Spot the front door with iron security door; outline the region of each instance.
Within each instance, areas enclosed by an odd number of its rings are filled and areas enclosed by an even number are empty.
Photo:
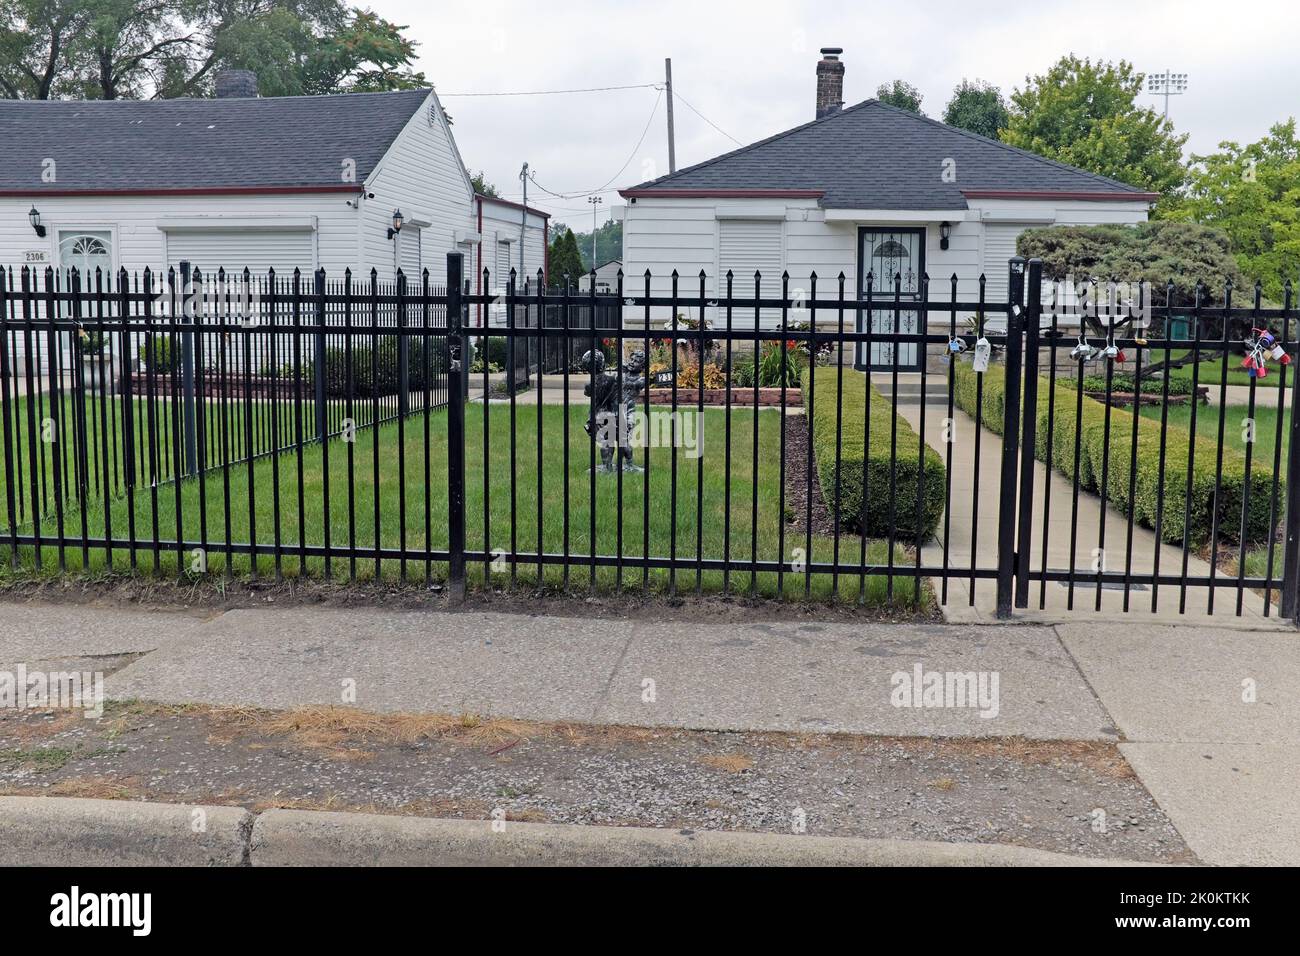
[[[872,309],[862,314],[858,331],[864,331],[860,324],[869,321],[871,334],[885,337],[859,346],[856,368],[891,369],[910,370],[920,369],[925,354],[918,342],[898,342],[887,338],[895,333],[912,335],[924,331],[921,313],[914,307],[921,299],[924,270],[925,229],[921,228],[895,228],[861,227],[859,231],[859,273],[858,292],[860,300],[868,298],[868,278],[870,276]]]

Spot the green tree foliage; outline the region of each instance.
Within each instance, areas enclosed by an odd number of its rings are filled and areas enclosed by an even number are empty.
[[[106,99],[211,95],[216,74],[224,68],[252,69],[258,76],[259,90],[265,96],[394,90],[426,86],[424,75],[412,69],[416,45],[402,34],[404,29],[367,10],[347,6],[345,0],[0,0],[0,97],[34,99],[62,97]]]
[[[946,106],[943,116],[943,123],[996,140],[1009,121],[1009,112],[1002,94],[997,87],[980,80],[972,82],[964,79],[954,90],[953,96]]]
[[[890,83],[883,84],[877,88],[876,99],[885,104],[920,115],[925,115],[921,109],[922,97],[917,88],[900,79],[896,79]]]
[[[592,259],[592,233],[575,233],[578,250],[581,254],[584,272],[588,272],[614,259],[622,259],[622,235],[623,231],[621,222],[607,221],[599,226],[596,231],[596,253],[594,263]]]
[[[1128,63],[1093,62],[1070,55],[1059,60],[1043,75],[1026,78],[1026,88],[1013,91],[1010,119],[1000,138],[1009,144],[1141,188],[1160,193],[1168,204],[1186,178],[1180,152],[1186,136],[1175,135],[1172,124],[1157,113],[1136,104],[1145,77]]]
[[[471,184],[476,194],[492,198],[500,198],[500,193],[496,186],[486,180],[484,172],[480,170],[471,174]]]
[[[1058,226],[1027,230],[1018,237],[1017,251],[1021,256],[1042,258],[1044,277],[1060,281],[1070,277],[1077,284],[1088,280],[1151,284],[1154,305],[1164,305],[1168,282],[1174,282],[1173,305],[1191,305],[1198,279],[1209,288],[1209,295],[1220,298],[1225,282],[1230,281],[1240,289],[1245,281],[1232,254],[1228,236],[1219,229],[1198,224],[1157,220],[1130,226],[1108,225],[1086,227]]]
[[[0,0],[0,94],[6,98],[45,99],[74,93],[79,85],[76,79],[77,47],[91,20],[91,8],[79,0]]]
[[[410,69],[415,57],[415,43],[401,34],[407,27],[394,24],[369,11],[357,9],[350,12],[338,31],[316,39],[314,47],[302,67],[304,92],[321,94],[343,92],[379,92],[419,88],[428,85],[424,74]]]
[[[1285,280],[1290,278],[1294,284],[1300,271],[1300,146],[1295,118],[1273,126],[1267,137],[1243,147],[1234,142],[1221,142],[1217,153],[1193,156],[1185,198],[1172,209],[1169,217],[1209,224],[1226,232],[1241,270],[1252,280],[1261,281],[1266,297],[1281,303]]]
[[[565,228],[551,243],[549,253],[548,282],[553,287],[562,286],[566,275],[573,284],[577,285],[579,276],[584,272],[583,263],[575,235],[571,229]]]

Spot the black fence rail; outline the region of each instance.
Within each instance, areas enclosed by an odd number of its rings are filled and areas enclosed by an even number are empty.
[[[644,274],[608,293],[549,290],[511,274],[505,296],[467,293],[460,256],[450,255],[444,284],[344,277],[206,274],[188,268],[157,275],[0,274],[0,346],[5,518],[0,535],[11,569],[137,569],[176,574],[263,574],[438,581],[459,599],[468,583],[788,596],[881,606],[985,603],[1000,616],[1028,606],[1162,611],[1297,615],[1296,391],[1288,380],[1297,341],[1291,285],[1282,304],[1200,286],[1189,302],[1174,290],[1044,281],[1038,261],[1010,260],[1006,298],[991,300],[985,280],[913,278],[920,294],[903,298],[903,277],[819,280],[791,290],[789,277],[671,277],[665,294]],[[503,341],[504,363],[468,364],[469,345]],[[495,317],[479,329],[467,325],[473,311]],[[919,359],[912,373],[899,362],[904,348]]]

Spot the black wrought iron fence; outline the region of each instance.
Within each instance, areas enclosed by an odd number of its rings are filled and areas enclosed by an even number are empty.
[[[990,300],[984,279],[920,280],[919,297],[902,299],[900,277],[806,281],[759,276],[621,277],[614,293],[554,292],[511,276],[505,296],[469,294],[455,254],[442,285],[376,277],[178,273],[109,276],[5,271],[0,277],[0,370],[5,521],[0,542],[13,568],[100,569],[173,573],[422,578],[462,595],[467,584],[791,596],[884,606],[936,602],[1007,615],[1016,607],[1084,607],[1167,610],[1174,590],[1179,612],[1216,611],[1216,593],[1231,593],[1230,613],[1297,615],[1296,392],[1287,378],[1296,349],[1294,301],[1234,303],[1234,290],[1199,293],[1190,304],[1145,288],[1123,300],[1092,284],[1044,283],[1038,262],[1010,261],[1006,300]],[[466,362],[468,338],[504,340],[504,365]],[[485,330],[466,326],[473,306],[505,317]],[[921,358],[914,373],[899,366],[904,345]],[[493,388],[502,367],[518,388]]]

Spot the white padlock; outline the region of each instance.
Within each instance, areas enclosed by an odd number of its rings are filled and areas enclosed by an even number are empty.
[[[975,344],[973,354],[973,368],[975,372],[984,372],[988,370],[991,353],[991,343],[984,337],[980,337]]]

